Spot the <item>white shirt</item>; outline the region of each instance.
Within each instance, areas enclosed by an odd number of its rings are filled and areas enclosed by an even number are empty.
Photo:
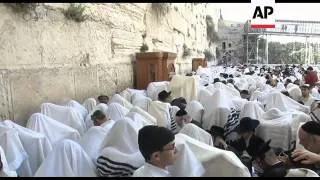
[[[155,166],[149,163],[145,163],[144,165],[135,171],[132,177],[170,177],[170,175],[169,171],[166,170]]]

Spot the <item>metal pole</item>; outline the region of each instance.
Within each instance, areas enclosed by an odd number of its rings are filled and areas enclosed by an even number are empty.
[[[266,56],[266,64],[268,64],[268,34],[266,34],[266,48],[265,52]]]
[[[256,41],[256,64],[258,64],[258,60],[259,56],[258,57],[259,46],[258,48],[259,42],[259,36],[258,34]]]
[[[246,62],[248,65],[248,57],[249,59],[248,50],[248,45],[249,47],[248,40],[248,35],[249,35],[247,32],[246,37]]]

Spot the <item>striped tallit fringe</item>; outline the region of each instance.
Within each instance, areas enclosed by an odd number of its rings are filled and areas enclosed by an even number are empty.
[[[106,157],[102,156],[100,156],[97,160],[97,167],[98,175],[104,177],[129,177],[133,175],[134,171],[138,169],[138,168],[126,163],[117,162],[113,161]]]
[[[228,119],[226,125],[225,123],[224,130],[225,130],[224,135],[225,137],[229,136],[232,132],[234,132],[235,127],[239,124],[239,119],[240,111],[236,111],[235,109],[231,109],[231,113],[228,115]]]
[[[178,134],[177,129],[177,124],[173,115],[172,108],[169,108],[169,111],[171,123],[170,128],[171,126],[171,131],[176,134],[177,132]]]
[[[316,122],[320,123],[320,119],[318,118],[314,112],[310,112],[309,114],[312,120],[312,121],[316,121]]]

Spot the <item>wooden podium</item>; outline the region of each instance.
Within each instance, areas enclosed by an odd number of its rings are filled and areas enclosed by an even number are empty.
[[[170,81],[172,76],[175,74],[175,67],[174,62],[177,55],[176,53],[166,52],[147,52],[145,53],[136,53],[136,71],[137,79],[136,77],[137,83],[137,89],[146,89],[148,85],[150,82],[163,81]]]
[[[204,68],[208,67],[207,66],[207,62],[205,58],[193,58],[192,61],[192,71],[196,71],[200,65],[201,66]]]

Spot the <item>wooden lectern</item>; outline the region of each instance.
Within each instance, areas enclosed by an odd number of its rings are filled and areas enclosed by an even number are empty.
[[[165,81],[170,81],[172,76],[175,74],[175,67],[174,62],[177,55],[176,53],[166,52],[146,52],[144,53],[136,53],[136,68],[137,80],[137,89],[146,89],[148,85],[150,82]]]
[[[204,68],[208,67],[207,66],[207,60],[204,58],[193,58],[192,61],[192,71],[196,71],[200,65],[201,66]]]

